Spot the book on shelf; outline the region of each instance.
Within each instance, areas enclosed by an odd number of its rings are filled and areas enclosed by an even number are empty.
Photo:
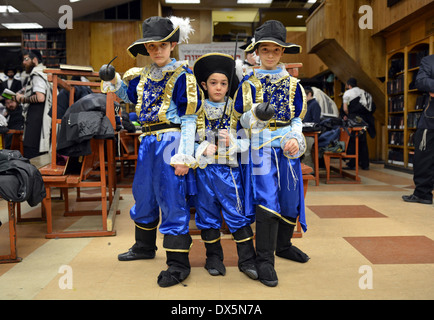
[[[79,71],[94,72],[94,71],[93,67],[89,66],[72,65],[64,64],[60,64],[60,69],[64,70]]]

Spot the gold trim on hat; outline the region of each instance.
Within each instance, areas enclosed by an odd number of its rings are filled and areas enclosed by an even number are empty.
[[[154,42],[163,42],[167,41],[171,37],[178,31],[180,27],[178,26],[166,37],[160,40],[152,40],[142,41],[138,40],[128,47],[127,50],[128,54],[133,58],[135,58],[138,56],[134,56],[130,51],[130,47],[131,48],[137,45],[141,44],[145,45],[143,44]]]
[[[252,43],[243,51],[248,52],[249,52],[253,51],[256,45],[262,43],[269,42],[274,43],[280,46],[281,47],[289,49],[290,48],[294,47],[298,47],[300,50],[299,54],[300,53],[302,53],[302,47],[299,45],[293,44],[286,46],[283,45],[275,41],[271,40],[259,40],[258,42]]]

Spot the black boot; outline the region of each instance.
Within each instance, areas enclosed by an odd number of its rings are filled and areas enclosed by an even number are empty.
[[[249,277],[254,280],[258,280],[258,274],[255,261],[256,259],[256,255],[253,243],[253,232],[250,226],[246,226],[239,229],[233,233],[233,236],[237,246],[238,257],[239,257],[238,263],[238,267],[240,271],[244,273]]]
[[[276,250],[276,256],[277,256],[298,262],[305,263],[310,259],[309,256],[293,245],[292,245],[291,241],[296,223],[296,219],[292,219],[295,221],[286,221],[282,218],[279,222],[277,241]]]
[[[278,280],[274,267],[274,252],[276,248],[276,242],[278,229],[279,217],[275,214],[257,205],[256,210],[256,263],[259,280],[264,284],[271,287],[277,286]]]
[[[156,235],[159,218],[157,220],[149,224],[135,223],[135,244],[126,252],[118,255],[118,261],[128,261],[142,259],[152,259],[155,257],[155,253],[157,249],[156,244]]]
[[[201,231],[201,237],[205,244],[206,250],[206,255],[207,257],[205,267],[208,270],[209,274],[214,276],[219,275],[225,275],[226,269],[223,263],[224,255],[223,257],[223,252],[220,240],[220,231],[217,229],[207,229]]]
[[[166,250],[166,262],[168,266],[167,270],[161,272],[157,278],[157,282],[160,287],[169,287],[180,283],[187,278],[190,273],[189,252],[192,241],[190,234],[178,235],[169,235],[165,234],[163,242],[163,246]]]

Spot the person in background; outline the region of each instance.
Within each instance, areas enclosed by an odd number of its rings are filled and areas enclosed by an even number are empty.
[[[26,71],[29,75],[27,82],[23,87],[21,91],[16,94],[15,98],[17,102],[23,105],[23,112],[25,120],[23,142],[23,156],[29,159],[36,157],[49,151],[51,139],[50,140],[51,118],[48,114],[51,108],[52,96],[52,90],[47,78],[47,74],[42,71],[46,68],[42,62],[42,57],[40,52],[36,50],[23,51],[23,65]]]
[[[346,83],[346,90],[343,96],[343,109],[342,107],[344,121],[348,118],[354,119],[357,117],[361,117],[368,125],[367,131],[363,130],[359,132],[359,142],[358,146],[359,164],[363,170],[369,170],[369,152],[367,142],[367,132],[373,139],[375,136],[375,122],[372,114],[375,110],[375,105],[372,100],[372,96],[364,90],[358,87],[356,78],[349,78]],[[347,151],[348,154],[355,154],[355,137],[351,135]],[[345,169],[352,170],[355,168],[355,159],[350,159]]]
[[[430,97],[429,105],[423,111],[417,125],[417,129],[414,135],[415,155],[414,153],[413,179],[415,186],[414,194],[402,196],[402,199],[407,202],[429,204],[433,204],[434,171],[434,54],[421,59],[421,65],[416,78],[416,88],[421,91],[429,93]]]
[[[7,80],[3,81],[0,85],[0,100],[4,99],[1,95],[1,93],[5,90],[3,89],[8,89],[15,93],[20,91],[22,87],[22,82],[16,79],[15,80],[16,70],[16,69],[12,67],[9,67],[4,70],[5,75],[7,76]]]
[[[319,124],[321,120],[320,121],[321,115],[321,108],[317,100],[315,99],[313,91],[311,87],[305,87],[306,98],[307,102],[307,110],[304,118],[302,123],[312,123]],[[314,159],[312,159],[312,150],[314,142],[314,137],[308,136],[310,137],[305,137],[306,141],[306,151],[302,159],[302,162],[313,169],[314,169]]]
[[[22,114],[22,106],[14,100],[10,99],[6,99],[5,102],[6,112],[5,116],[8,123],[8,129],[19,130],[23,130],[24,126],[24,118]],[[5,149],[10,149],[11,145],[12,139],[13,134],[5,134]]]

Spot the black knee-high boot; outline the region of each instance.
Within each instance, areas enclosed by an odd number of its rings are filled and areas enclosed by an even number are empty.
[[[226,269],[223,263],[224,255],[223,257],[223,252],[220,239],[220,231],[217,229],[207,229],[201,231],[201,237],[205,244],[206,250],[206,255],[207,257],[205,267],[211,275],[215,276],[218,275],[225,275]]]
[[[167,270],[161,272],[157,278],[157,282],[160,287],[168,287],[180,283],[187,278],[190,273],[189,252],[192,241],[190,234],[178,235],[168,235],[164,235],[163,246],[166,250],[166,262],[168,266]]]
[[[292,244],[291,241],[296,223],[296,219],[290,219],[294,221],[280,219],[279,223],[277,240],[276,251],[276,255],[280,257],[284,258],[298,262],[305,263],[310,259],[309,256],[299,249]]]
[[[153,222],[148,224],[135,223],[135,244],[126,252],[118,255],[118,261],[128,261],[142,259],[152,259],[155,257],[155,253],[157,249],[156,244],[156,235],[159,218]]]
[[[238,267],[240,271],[244,273],[252,279],[257,280],[258,278],[258,274],[255,261],[256,257],[255,249],[253,243],[253,232],[250,226],[246,226],[239,229],[233,233],[233,236],[237,246],[238,258]]]
[[[278,280],[274,267],[274,252],[276,248],[276,244],[278,228],[279,218],[278,216],[260,206],[256,206],[256,263],[259,280],[264,284],[271,287],[277,286]]]

